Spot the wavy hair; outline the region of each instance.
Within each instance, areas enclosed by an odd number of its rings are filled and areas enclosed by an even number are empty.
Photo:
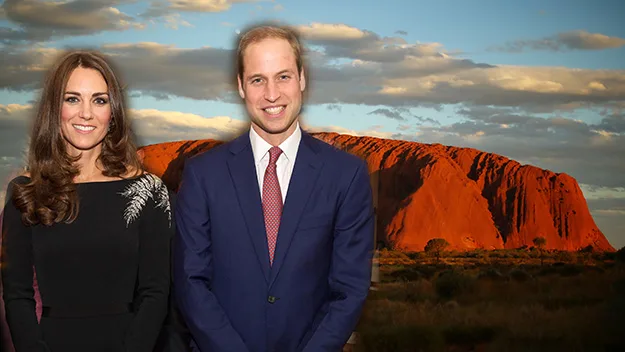
[[[45,78],[43,88],[32,128],[26,169],[30,174],[30,181],[21,185],[15,185],[13,200],[15,205],[21,211],[23,222],[28,225],[42,224],[48,226],[61,222],[72,223],[78,215],[79,203],[74,179],[81,172],[76,164],[81,155],[74,157],[67,152],[67,143],[61,131],[61,115],[64,93],[70,75],[78,67],[97,70],[107,83],[111,112],[109,130],[102,142],[101,152],[97,159],[103,167],[103,176],[124,178],[132,169],[139,173],[142,169],[130,124],[125,112],[125,99],[121,84],[110,62],[100,52],[75,50],[64,53],[52,66]]]

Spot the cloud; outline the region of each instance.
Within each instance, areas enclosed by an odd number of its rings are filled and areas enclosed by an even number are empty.
[[[15,42],[30,42],[45,41],[51,38],[92,34],[103,31],[124,31],[132,28],[140,29],[144,26],[131,17],[113,6],[133,1],[111,0],[94,0],[56,1],[32,0],[6,0],[2,5],[5,17],[20,28],[0,27],[0,42],[8,43]]]
[[[397,121],[407,121],[408,117],[409,118],[415,119],[420,122],[416,124],[420,125],[426,122],[435,125],[440,125],[440,123],[432,118],[428,118],[416,115],[411,112],[410,109],[402,107],[397,107],[395,108],[378,108],[366,114],[369,115],[378,115],[393,119]]]
[[[437,43],[408,43],[400,37],[381,37],[374,33],[342,24],[314,24],[298,28],[303,32],[308,47],[307,60],[311,65],[308,70],[310,85],[308,104],[356,104],[390,108],[435,107],[447,104],[459,104],[511,107],[518,106],[527,111],[548,112],[558,109],[575,109],[583,106],[608,104],[625,100],[625,70],[596,70],[553,67],[496,66],[457,57],[447,52]],[[206,47],[196,48],[180,48],[170,44],[146,43],[110,44],[99,48],[116,59],[132,89],[160,97],[175,96],[214,101],[240,101],[236,95],[232,70],[233,52],[227,49]],[[39,84],[42,72],[57,49],[41,47],[10,47],[1,50],[6,62],[0,70],[0,87],[15,91],[32,90]]]
[[[519,40],[508,42],[501,46],[496,46],[489,49],[495,51],[514,52],[520,52],[528,50],[566,51],[571,50],[600,50],[616,48],[625,46],[625,39],[618,37],[612,37],[598,33],[591,33],[581,30],[573,31],[560,33],[553,36],[547,37],[537,40]]]
[[[3,197],[6,184],[10,178],[16,176],[16,174],[25,164],[27,135],[33,113],[31,105],[24,105],[12,104],[4,105],[0,104],[0,196]],[[4,203],[0,201],[0,208]]]
[[[335,40],[351,40],[364,38],[370,35],[370,32],[366,32],[356,28],[343,24],[335,24],[313,23],[311,25],[298,27],[300,34],[306,39],[312,41]]]
[[[408,32],[403,30],[399,30],[395,31],[395,35],[396,34],[405,36],[408,35]]]
[[[608,187],[596,185],[580,183],[580,187],[583,192],[586,199],[589,200],[605,200],[620,199],[625,201],[625,187]]]
[[[625,111],[621,111],[617,112],[616,111],[606,114],[599,124],[595,126],[597,132],[601,132],[605,133],[609,135],[616,134],[621,134],[625,133]]]
[[[163,16],[178,12],[207,12],[211,13],[229,11],[233,4],[256,2],[261,0],[169,0],[165,2],[159,1],[153,1],[148,9],[140,16],[144,18],[154,18]]]
[[[381,37],[374,32],[363,30],[343,24],[312,23],[312,24],[295,27],[303,38],[309,44],[323,47],[325,55],[330,58],[347,58],[377,62],[399,62],[409,56],[421,57],[428,56],[442,56],[439,50],[442,46],[438,43],[419,43],[411,44],[399,37]]]
[[[623,220],[625,217],[625,197],[618,198],[589,199],[588,204],[591,214],[597,225],[606,235],[611,244],[617,249],[625,247],[625,236],[622,235],[625,233],[625,223]]]
[[[221,12],[229,10],[233,4],[239,3],[254,2],[254,0],[169,0],[170,8],[176,10],[180,11],[199,12]]]
[[[332,99],[347,103],[374,105],[409,106],[418,106],[425,103],[436,104],[451,104],[466,102],[482,105],[521,106],[528,108],[541,107],[547,111],[563,104],[582,103],[603,103],[625,99],[625,70],[585,70],[556,67],[528,67],[514,66],[478,67],[467,61],[438,57],[418,58],[412,57],[392,65],[372,62],[355,62],[346,64],[317,68],[313,73],[322,80],[315,83],[319,89],[312,92],[311,97],[316,103]],[[600,85],[604,88],[596,89]]]
[[[334,110],[340,112],[342,111],[342,109],[341,105],[335,104],[327,104],[326,107],[326,109],[330,110]]]
[[[12,104],[4,105],[0,104],[0,163],[5,164],[8,162],[21,162],[24,155],[26,136],[34,112],[31,105],[26,105]]]
[[[233,52],[229,50],[206,47],[195,49],[182,49],[174,46],[148,42],[128,44],[113,44],[101,46],[99,49],[109,56],[120,70],[122,81],[127,82],[130,90],[162,99],[166,99],[170,96],[188,97],[193,99],[222,100],[234,99],[238,97],[234,92],[234,75],[229,75]],[[0,88],[16,91],[35,90],[40,87],[44,74],[52,62],[63,50],[48,48],[28,48],[4,53],[5,59],[0,72]]]
[[[112,57],[118,63],[124,78],[129,84],[130,89],[157,96],[173,95],[195,99],[218,100],[232,100],[234,95],[233,76],[227,75],[230,70],[229,64],[232,60],[232,52],[229,50],[207,47],[195,49],[181,49],[174,46],[155,43],[146,42],[133,44],[116,44],[106,45],[101,48]]]
[[[597,124],[591,124],[562,116],[541,117],[523,113],[514,108],[507,109],[477,106],[469,106],[457,111],[459,115],[466,117],[462,121],[441,127],[421,126],[416,137],[406,137],[424,142],[475,148],[479,150],[496,153],[524,163],[530,164],[557,172],[564,172],[574,177],[581,183],[606,187],[625,187],[625,180],[622,176],[625,172],[625,165],[622,161],[622,157],[625,153],[625,134],[605,135],[597,132],[597,125],[608,124],[604,119]]]
[[[17,46],[15,50],[7,49],[2,50],[3,61],[2,68],[0,68],[0,88],[16,91],[36,90],[40,88],[44,73],[52,62],[61,53],[60,49],[36,47],[24,49]]]
[[[178,30],[180,26],[187,27],[194,27],[190,23],[185,20],[182,19],[180,14],[176,13],[174,14],[170,14],[163,16],[162,20],[165,22],[166,27],[174,30]]]
[[[383,116],[399,121],[404,121],[407,119],[402,116],[402,112],[395,110],[391,111],[390,109],[383,108],[379,108],[375,110],[368,113],[366,114],[369,115],[378,115]]]
[[[133,120],[133,125],[141,145],[145,145],[170,141],[200,139],[209,139],[228,140],[244,132],[249,126],[248,122],[243,121],[224,116],[220,116],[207,118],[196,114],[184,113],[173,111],[163,111],[151,109],[145,109],[141,110],[130,110],[130,115]]]

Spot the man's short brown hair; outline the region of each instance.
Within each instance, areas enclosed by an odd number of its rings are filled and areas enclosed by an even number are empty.
[[[292,28],[284,26],[266,25],[259,26],[253,27],[241,34],[238,44],[237,53],[237,76],[241,79],[243,79],[244,67],[244,51],[252,44],[257,43],[265,39],[271,38],[284,39],[291,45],[296,61],[298,72],[301,75],[303,63],[302,54],[302,49],[297,32]]]

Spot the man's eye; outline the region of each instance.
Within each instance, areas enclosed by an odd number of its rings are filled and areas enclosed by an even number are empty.
[[[261,79],[260,78],[256,78],[252,80],[251,83],[253,84],[257,84],[261,82]]]
[[[282,80],[286,80],[290,78],[290,76],[288,75],[281,75],[280,78]]]

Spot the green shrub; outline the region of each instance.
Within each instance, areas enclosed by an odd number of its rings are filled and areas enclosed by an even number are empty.
[[[625,297],[625,279],[618,279],[620,280],[616,280],[612,285],[613,290],[622,298],[623,297]]]
[[[605,272],[605,269],[599,266],[592,265],[590,266],[586,266],[585,269],[588,272],[593,272],[597,273],[602,274]]]
[[[444,345],[444,341],[442,336],[438,330],[430,326],[398,326],[386,325],[365,330],[360,333],[360,342],[357,346],[357,351],[370,352],[402,352],[425,351],[439,351],[443,349]]]
[[[494,268],[488,268],[488,269],[481,271],[478,275],[478,279],[482,280],[501,281],[507,281],[508,277],[504,275],[498,270]]]
[[[536,275],[539,276],[544,276],[558,274],[558,270],[556,267],[550,266],[548,267],[544,267],[540,269]]]
[[[474,283],[473,278],[457,270],[448,270],[439,274],[435,282],[435,289],[438,296],[443,299],[450,299],[464,293],[468,292],[473,289]]]
[[[452,345],[471,347],[477,345],[493,341],[498,334],[498,328],[487,326],[465,326],[454,326],[447,328],[442,332],[446,343]]]
[[[625,262],[625,247],[623,247],[617,251],[615,255],[617,260],[621,262]]]
[[[530,255],[527,250],[514,250],[513,253],[513,257],[519,259],[526,259],[530,257]]]
[[[429,279],[431,279],[438,271],[445,270],[446,270],[450,267],[446,265],[439,266],[433,265],[419,265],[415,267],[420,271],[424,278]]]
[[[580,265],[568,264],[561,267],[560,266],[559,272],[561,276],[569,277],[572,276],[576,276],[582,273],[583,271],[582,267]]]
[[[426,258],[426,256],[425,252],[406,252],[405,255],[409,258],[413,260],[420,260]]]
[[[511,279],[518,282],[525,282],[530,280],[534,277],[526,271],[522,269],[513,269],[508,274]]]
[[[415,281],[425,277],[424,276],[423,273],[413,267],[408,268],[394,271],[388,275],[394,279],[396,279],[394,281],[398,280],[407,281]]]
[[[559,251],[554,257],[557,261],[562,262],[569,263],[575,261],[575,257],[574,254],[568,251]]]
[[[424,248],[425,252],[432,255],[439,261],[442,254],[450,245],[444,238],[433,238],[429,240]]]

